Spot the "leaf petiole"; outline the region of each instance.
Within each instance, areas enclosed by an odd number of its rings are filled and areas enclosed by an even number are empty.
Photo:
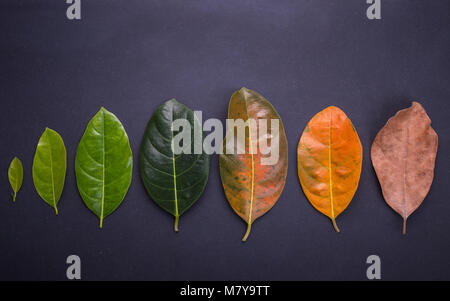
[[[250,233],[251,229],[251,227],[252,223],[248,223],[247,231],[246,232],[243,238],[242,237],[242,242],[245,242],[247,239]]]
[[[178,226],[179,219],[179,215],[176,215],[175,218],[174,228],[175,232],[178,232],[179,231]]]
[[[333,226],[336,231],[336,232],[340,233],[340,231],[335,220],[335,218],[332,218],[332,222]]]

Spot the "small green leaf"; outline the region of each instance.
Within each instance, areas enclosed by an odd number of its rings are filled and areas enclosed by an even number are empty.
[[[54,208],[56,215],[58,214],[57,205],[61,196],[64,187],[66,172],[66,149],[63,141],[60,135],[56,131],[46,128],[39,140],[33,162],[32,172],[34,185],[40,197],[48,204]]]
[[[191,150],[191,154],[184,153],[178,154],[174,154],[172,147],[176,135],[172,130],[172,122],[178,119],[184,119],[189,122],[191,130],[191,147],[194,147],[194,128],[197,127],[201,130],[201,125],[198,119],[195,117],[194,112],[184,105],[173,99],[172,99],[159,106],[149,121],[141,144],[140,153],[140,168],[142,180],[148,193],[155,202],[163,209],[171,214],[175,217],[174,229],[178,232],[178,223],[179,217],[195,203],[202,193],[208,180],[210,164],[210,156],[203,152],[196,154]]]
[[[113,213],[122,202],[126,194],[131,183],[133,159],[128,137],[124,128],[119,120],[115,115],[103,108],[102,107],[89,123],[81,140],[78,146],[75,162],[75,170],[78,189],[83,200],[86,205],[100,220],[100,228],[102,228],[104,218]]]
[[[12,161],[9,167],[8,171],[8,175],[9,181],[14,193],[13,196],[13,201],[15,202],[17,194],[21,187],[23,182],[23,167],[21,162],[16,156]]]

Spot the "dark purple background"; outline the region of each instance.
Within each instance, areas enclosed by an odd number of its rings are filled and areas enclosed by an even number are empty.
[[[450,1],[382,1],[382,20],[369,21],[364,14],[367,6],[364,0],[220,1],[82,0],[82,21],[68,21],[65,15],[65,0],[34,1],[2,0],[0,4],[0,93],[1,104],[0,193],[0,280],[65,280],[67,255],[74,254],[81,256],[83,280],[365,280],[367,255],[378,254],[382,261],[382,278],[386,280],[450,279],[449,121],[450,103]],[[173,217],[158,208],[145,193],[137,168],[138,149],[146,123],[157,106],[172,96],[195,110],[202,110],[205,118],[226,118],[229,96],[243,86],[259,91],[274,105],[283,119],[289,143],[289,167],[286,187],[275,208],[254,223],[248,243],[240,243],[246,226],[227,203],[220,181],[217,155],[212,158],[210,178],[204,194],[180,220],[180,234],[173,233]],[[329,220],[310,205],[302,192],[297,176],[296,149],[302,130],[312,115],[330,105],[337,105],[345,111],[357,129],[364,149],[364,157],[360,186],[351,204],[337,220],[343,233],[336,234]],[[370,145],[377,132],[396,111],[408,107],[413,99],[420,101],[428,112],[440,140],[435,178],[428,197],[408,221],[407,236],[401,236],[401,218],[384,203],[369,157]],[[123,123],[129,135],[135,161],[132,185],[122,205],[104,221],[104,229],[98,229],[98,220],[83,203],[77,192],[74,171],[75,150],[86,125],[102,105],[115,113]],[[59,204],[59,217],[39,198],[33,187],[31,167],[36,144],[46,125],[58,131],[64,139],[68,153],[68,171],[65,189]],[[11,203],[7,175],[8,165],[15,154],[23,160],[25,171],[24,184],[16,203]]]

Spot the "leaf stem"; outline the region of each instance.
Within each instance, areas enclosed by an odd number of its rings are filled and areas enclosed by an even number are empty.
[[[15,191],[13,197],[13,202],[17,201],[16,200],[16,196],[17,194]]]
[[[179,219],[179,215],[176,215],[175,218],[174,228],[175,232],[178,232],[179,231],[178,226]]]
[[[336,223],[335,218],[330,219],[332,220],[332,223],[334,228],[336,232],[340,233],[340,231]]]
[[[406,223],[407,219],[405,217],[403,220],[403,227],[402,234],[405,235],[406,235]]]
[[[100,229],[102,229],[103,222],[103,218],[101,216],[100,221]]]
[[[243,238],[242,237],[242,242],[245,242],[247,239],[250,233],[251,229],[251,227],[252,223],[248,223],[247,231],[246,232]]]
[[[54,207],[56,215],[58,215],[58,210],[56,206]]]

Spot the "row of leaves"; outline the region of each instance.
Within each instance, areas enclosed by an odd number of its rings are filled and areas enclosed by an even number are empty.
[[[298,145],[298,173],[301,185],[307,198],[316,209],[330,218],[337,232],[336,218],[344,211],[351,201],[357,189],[361,172],[362,146],[356,131],[349,118],[337,107],[331,106],[316,114],[309,122],[304,130]],[[438,141],[437,135],[431,127],[431,121],[422,106],[414,101],[411,107],[400,111],[380,130],[373,143],[371,151],[372,162],[379,180],[385,200],[404,220],[404,234],[407,219],[420,205],[429,191],[433,178]],[[195,129],[201,126],[193,111],[173,98],[158,107],[149,121],[140,147],[139,164],[142,181],[150,197],[163,209],[175,217],[174,231],[178,231],[179,217],[194,204],[203,192],[209,176],[210,156],[204,152],[199,154],[174,154],[173,147],[175,133],[172,129],[172,122],[177,119],[187,119],[191,126],[191,145],[195,144]],[[279,136],[271,133],[264,139],[279,141],[279,161],[273,165],[262,165],[260,159],[265,155],[251,149],[255,139],[258,146],[260,137],[251,137],[252,129],[246,131],[245,154],[220,154],[220,173],[225,194],[232,208],[248,225],[243,241],[247,239],[253,222],[272,208],[282,193],[286,181],[288,162],[288,146],[285,131],[280,117],[272,105],[261,94],[243,87],[233,94],[229,104],[228,119],[279,119]],[[102,108],[89,123],[78,146],[75,161],[75,170],[78,189],[85,204],[99,218],[101,229],[105,217],[111,214],[122,202],[131,183],[133,159],[128,137],[122,124],[115,115]],[[61,136],[56,132],[47,128],[42,135],[37,146],[32,169],[34,185],[40,197],[58,212],[57,205],[63,190],[66,172],[66,150]],[[23,168],[19,158],[13,158],[8,172],[15,199],[23,181]],[[222,148],[230,136],[228,130]]]

